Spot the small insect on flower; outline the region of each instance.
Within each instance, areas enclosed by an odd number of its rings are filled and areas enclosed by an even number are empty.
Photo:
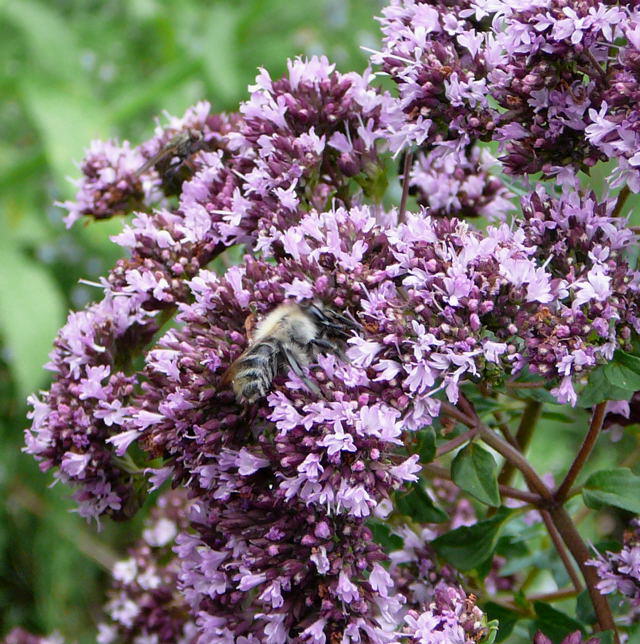
[[[178,193],[184,180],[188,179],[193,172],[188,166],[189,159],[197,152],[204,148],[204,138],[202,132],[194,129],[189,129],[180,132],[175,135],[154,155],[150,158],[138,169],[136,174],[140,176],[152,168],[156,169],[162,181],[164,192],[168,195]]]
[[[242,404],[252,404],[267,394],[275,377],[285,368],[290,368],[316,394],[320,393],[318,387],[306,376],[304,369],[320,352],[326,352],[343,355],[341,345],[353,332],[361,328],[356,322],[316,302],[305,304],[285,302],[274,309],[256,325],[248,349],[231,364],[223,379],[223,384],[231,384],[238,402]]]

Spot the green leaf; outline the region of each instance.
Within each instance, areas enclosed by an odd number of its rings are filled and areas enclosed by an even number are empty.
[[[604,366],[604,374],[609,384],[615,387],[631,391],[636,391],[640,389],[640,375],[625,365],[615,361],[609,363]]]
[[[555,642],[559,642],[568,635],[576,631],[584,632],[583,626],[577,621],[565,614],[557,610],[547,603],[536,601],[533,605],[538,618],[535,623],[536,629],[541,631]]]
[[[508,559],[527,556],[530,552],[525,542],[516,539],[514,535],[506,535],[499,538],[496,548],[496,553]]]
[[[614,506],[638,514],[640,513],[640,477],[627,468],[616,468],[607,470],[601,470],[592,474],[585,483],[582,493],[585,504],[590,508],[597,509],[607,506]]]
[[[622,365],[628,369],[636,374],[640,375],[640,357],[634,355],[624,351],[620,350],[616,350],[614,354],[614,361]]]
[[[631,396],[631,391],[614,385],[610,383],[605,372],[605,367],[600,367],[591,372],[588,383],[579,396],[578,406],[584,408],[588,408],[606,400],[628,400]]]
[[[577,596],[576,603],[576,617],[583,623],[590,625],[596,624],[597,617],[587,589],[585,589]]]
[[[381,522],[373,520],[367,523],[373,534],[374,541],[382,546],[387,552],[401,549],[403,546],[403,540],[400,536],[393,533],[392,532],[389,526]]]
[[[2,259],[0,266],[0,329],[9,352],[10,367],[21,397],[25,397],[41,384],[46,373],[43,366],[52,347],[52,342],[64,319],[63,301],[56,284],[45,270],[25,257],[13,247],[0,243],[0,252]]]
[[[432,426],[420,431],[418,452],[420,460],[420,463],[424,464],[429,463],[434,459],[436,452],[436,440],[434,428]]]
[[[417,523],[442,523],[448,520],[448,516],[443,510],[436,506],[419,482],[416,482],[410,485],[407,492],[400,492],[395,495],[395,506],[398,512],[407,516]]]
[[[492,602],[487,602],[483,607],[489,621],[490,620],[498,619],[499,627],[497,636],[494,642],[499,643],[505,640],[512,632],[516,624],[521,617],[518,613],[496,603]]]
[[[599,644],[614,644],[614,635],[613,631],[608,630],[601,633],[596,634],[595,637],[599,638]],[[627,644],[638,644],[638,640],[632,640],[630,637],[627,641]]]
[[[497,478],[498,474],[497,465],[492,455],[478,444],[472,442],[458,452],[451,465],[452,480],[463,490],[467,492],[483,503],[496,507],[500,505],[500,497]]]
[[[432,545],[438,554],[459,569],[464,571],[473,569],[482,564],[494,551],[503,525],[510,515],[512,511],[506,508],[500,508],[496,514],[489,519],[483,520],[471,526],[463,526],[442,535],[433,541]]]

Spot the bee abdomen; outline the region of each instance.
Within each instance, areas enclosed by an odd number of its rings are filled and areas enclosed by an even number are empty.
[[[279,347],[277,341],[269,338],[257,343],[238,359],[233,384],[234,391],[238,400],[247,403],[252,403],[266,395],[277,372],[279,355]]]

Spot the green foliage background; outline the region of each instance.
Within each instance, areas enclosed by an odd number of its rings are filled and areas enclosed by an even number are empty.
[[[0,638],[17,624],[40,634],[58,630],[69,642],[94,642],[108,566],[135,540],[142,516],[127,524],[104,524],[101,533],[74,514],[68,491],[60,485],[50,488],[51,474],[41,474],[32,458],[21,453],[28,393],[47,386],[47,374],[42,368],[54,337],[69,309],[82,307],[98,293],[77,281],[81,278],[95,280],[110,268],[119,251],[108,239],[123,222],[107,221],[66,231],[62,223],[63,212],[52,203],[73,197],[74,187],[66,178],[78,175],[75,163],[93,138],[127,138],[135,144],[149,137],[164,109],[177,116],[198,100],[207,98],[216,110],[235,110],[260,65],[277,77],[284,71],[287,57],[325,53],[343,70],[364,70],[368,57],[359,46],[376,47],[379,32],[373,17],[380,10],[381,0],[183,0],[0,0],[0,57],[4,64],[0,83],[0,195]],[[556,481],[564,472],[588,422],[585,411],[572,413],[548,403],[530,451],[532,460],[538,471],[556,473]],[[539,525],[512,537],[513,541],[532,538],[535,546],[516,557],[514,548],[503,547],[513,573],[533,565],[539,573],[530,586],[539,592],[566,582],[560,565]],[[637,473],[638,431],[628,431],[614,449],[608,436],[603,436],[588,471],[617,465],[624,454]],[[619,532],[627,517],[601,511],[594,519],[586,518],[580,529],[593,540]],[[531,642],[525,621],[504,642]],[[504,418],[515,427],[523,406],[517,400]],[[554,605],[569,614],[576,614],[576,599]],[[580,500],[576,498],[572,510],[587,517]],[[605,169],[593,182],[601,187]]]
[[[105,525],[99,533],[76,515],[63,485],[49,487],[53,477],[40,473],[33,459],[21,453],[28,393],[47,386],[47,373],[42,368],[57,330],[63,323],[68,309],[81,307],[97,293],[78,283],[78,278],[95,279],[111,267],[119,250],[107,238],[121,227],[121,220],[65,230],[61,211],[53,202],[73,197],[74,189],[68,178],[78,176],[76,163],[92,139],[115,137],[138,143],[152,135],[155,121],[165,110],[177,116],[198,100],[208,99],[216,111],[235,110],[261,65],[277,76],[284,72],[287,57],[325,53],[343,70],[364,70],[367,57],[359,45],[376,46],[377,27],[373,17],[381,7],[377,0],[315,0],[306,3],[287,0],[191,0],[180,2],[161,0],[0,0],[0,58],[3,62],[0,89],[0,289],[0,638],[16,624],[41,634],[58,630],[70,641],[93,642],[106,579],[105,568],[133,542],[139,524]]]

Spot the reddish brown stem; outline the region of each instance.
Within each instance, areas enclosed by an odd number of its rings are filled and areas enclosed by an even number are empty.
[[[483,441],[498,452],[508,461],[521,471],[531,491],[538,494],[544,500],[549,502],[553,500],[552,494],[545,484],[521,453],[487,427],[479,425],[479,434]]]
[[[611,216],[615,217],[619,216],[626,201],[630,194],[630,190],[628,186],[624,186],[621,190],[619,194],[613,211]]]
[[[576,592],[581,592],[583,588],[580,578],[575,569],[573,564],[560,535],[548,511],[542,509],[540,513],[553,543],[563,563]]]
[[[454,406],[444,401],[441,401],[441,412],[465,425],[471,429],[476,429],[479,420],[477,421],[473,418],[471,418]]]
[[[549,515],[567,547],[576,561],[585,580],[588,591],[596,614],[599,630],[613,630],[615,643],[619,644],[619,639],[613,617],[607,599],[597,590],[597,585],[600,580],[595,567],[587,565],[587,561],[593,557],[574,525],[568,513],[562,506],[549,507]]]
[[[398,215],[398,223],[404,223],[405,219],[407,202],[410,182],[410,175],[413,159],[413,151],[408,151],[405,155],[403,169],[403,175],[402,192]]]
[[[436,451],[435,457],[437,458],[450,452],[454,450],[466,442],[474,438],[477,434],[477,430],[472,429],[454,438],[440,446]]]
[[[525,453],[529,445],[538,420],[539,420],[543,405],[539,401],[529,400],[525,406],[515,438],[516,446],[520,452]],[[508,484],[512,481],[513,476],[516,470],[515,466],[511,461],[507,460],[504,465],[498,479],[499,483]]]
[[[505,387],[512,389],[532,389],[543,388],[546,383],[544,382],[507,382]]]
[[[598,404],[594,409],[590,425],[581,447],[564,479],[555,493],[554,497],[558,504],[562,504],[568,496],[571,488],[592,451],[597,441],[605,417],[607,402],[605,401]]]
[[[522,491],[506,485],[500,484],[499,489],[501,496],[509,498],[517,499],[536,506],[540,503],[541,499],[540,496],[526,491]]]

